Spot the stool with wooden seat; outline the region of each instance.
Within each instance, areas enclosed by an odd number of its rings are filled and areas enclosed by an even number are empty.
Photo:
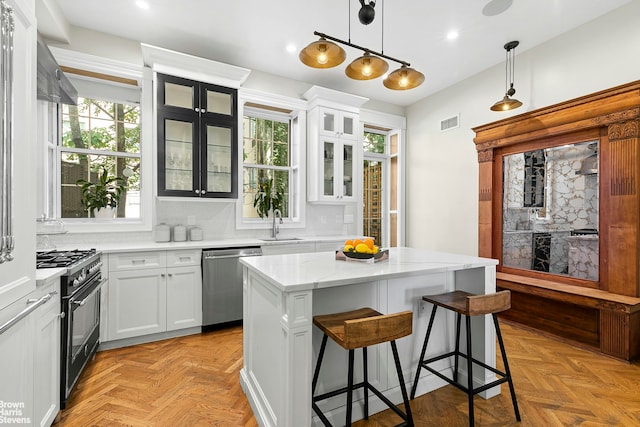
[[[353,391],[359,388],[364,388],[364,418],[368,419],[368,390],[375,394],[389,407],[405,421],[400,426],[410,426],[414,425],[395,340],[408,335],[412,334],[412,312],[408,311],[386,315],[380,313],[370,308],[362,308],[353,311],[331,314],[314,316],[313,322],[324,334],[312,382],[312,407],[325,426],[331,426],[330,422],[318,407],[317,402],[347,392],[346,427],[351,425]],[[384,342],[390,342],[394,359],[405,408],[404,412],[397,407],[385,396],[368,382],[367,363],[367,347]],[[348,371],[347,386],[339,389],[314,396],[320,370],[328,337],[332,338],[335,342],[348,351]],[[362,347],[363,367],[363,381],[354,385],[354,350]]]
[[[485,391],[507,381],[509,386],[513,405],[517,421],[521,420],[509,366],[497,317],[497,313],[510,309],[510,291],[506,290],[491,294],[477,295],[462,291],[455,291],[437,295],[422,296],[423,300],[432,304],[433,306],[411,393],[411,398],[414,399],[421,369],[423,368],[468,394],[469,421],[470,426],[474,426],[474,408],[473,401],[475,394]],[[472,316],[477,316],[491,314],[492,316],[504,366],[504,373],[472,357],[471,344],[472,333],[470,320]],[[424,359],[436,312],[438,306],[457,312],[455,350],[429,359]],[[500,376],[496,381],[474,388],[473,383],[473,363],[491,371]],[[451,357],[454,356],[453,378],[449,378],[428,365],[439,360]],[[466,387],[458,382],[459,355],[465,357],[467,362],[468,379]],[[460,351],[460,328],[462,315],[466,316],[466,354]]]

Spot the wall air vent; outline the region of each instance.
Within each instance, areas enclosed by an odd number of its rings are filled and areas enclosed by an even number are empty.
[[[441,120],[440,125],[440,131],[444,131],[459,127],[459,114],[454,116]]]

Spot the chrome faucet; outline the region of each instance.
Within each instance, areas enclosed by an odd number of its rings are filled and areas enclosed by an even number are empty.
[[[276,220],[277,216],[279,219],[279,223],[282,224],[283,222],[282,215],[279,209],[274,209],[273,212],[273,222],[271,236],[272,238],[276,239],[279,232],[278,226]]]

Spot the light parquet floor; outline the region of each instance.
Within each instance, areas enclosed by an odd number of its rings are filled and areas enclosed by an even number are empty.
[[[85,372],[55,427],[96,426],[178,426],[227,426],[252,427],[258,426],[239,384],[239,373],[242,363],[242,328],[234,328],[109,351],[100,352]],[[476,426],[563,426],[640,426],[640,363],[630,364],[577,348],[502,321],[503,332],[523,422],[515,422],[507,385],[503,385],[503,394],[489,400],[476,397]],[[450,385],[411,401],[417,426],[455,427],[468,425],[466,395]],[[385,427],[394,425],[400,421],[390,410],[353,424],[359,427]]]

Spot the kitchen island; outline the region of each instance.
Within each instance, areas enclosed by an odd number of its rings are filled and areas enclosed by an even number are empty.
[[[412,310],[414,314],[413,335],[400,339],[397,343],[405,379],[410,387],[414,377],[431,308],[420,296],[458,290],[479,293],[495,292],[496,260],[408,248],[392,248],[389,252],[389,259],[378,263],[336,260],[334,252],[327,252],[242,258],[243,269],[244,363],[240,381],[260,425],[296,427],[322,424],[311,415],[311,382],[322,335],[312,324],[312,316],[366,307],[370,307],[384,313]],[[402,401],[390,347],[384,344],[369,348],[369,380],[395,403]],[[318,384],[317,394],[346,385],[347,351],[329,342]],[[474,357],[490,365],[495,366],[495,342],[491,318],[472,318]],[[427,354],[435,354],[452,347],[455,336],[454,314],[439,310]],[[323,402],[320,407],[332,422],[342,425],[346,409],[345,394]],[[420,381],[416,396],[443,386],[444,382],[422,370],[424,377]],[[353,420],[362,419],[362,389],[354,393]],[[474,382],[486,383],[496,378],[493,373],[475,371]],[[370,396],[370,414],[387,408],[374,396]],[[362,373],[360,352],[356,352],[356,382]],[[438,369],[451,372],[451,362],[443,359]],[[484,393],[485,398],[499,393],[498,386]]]

